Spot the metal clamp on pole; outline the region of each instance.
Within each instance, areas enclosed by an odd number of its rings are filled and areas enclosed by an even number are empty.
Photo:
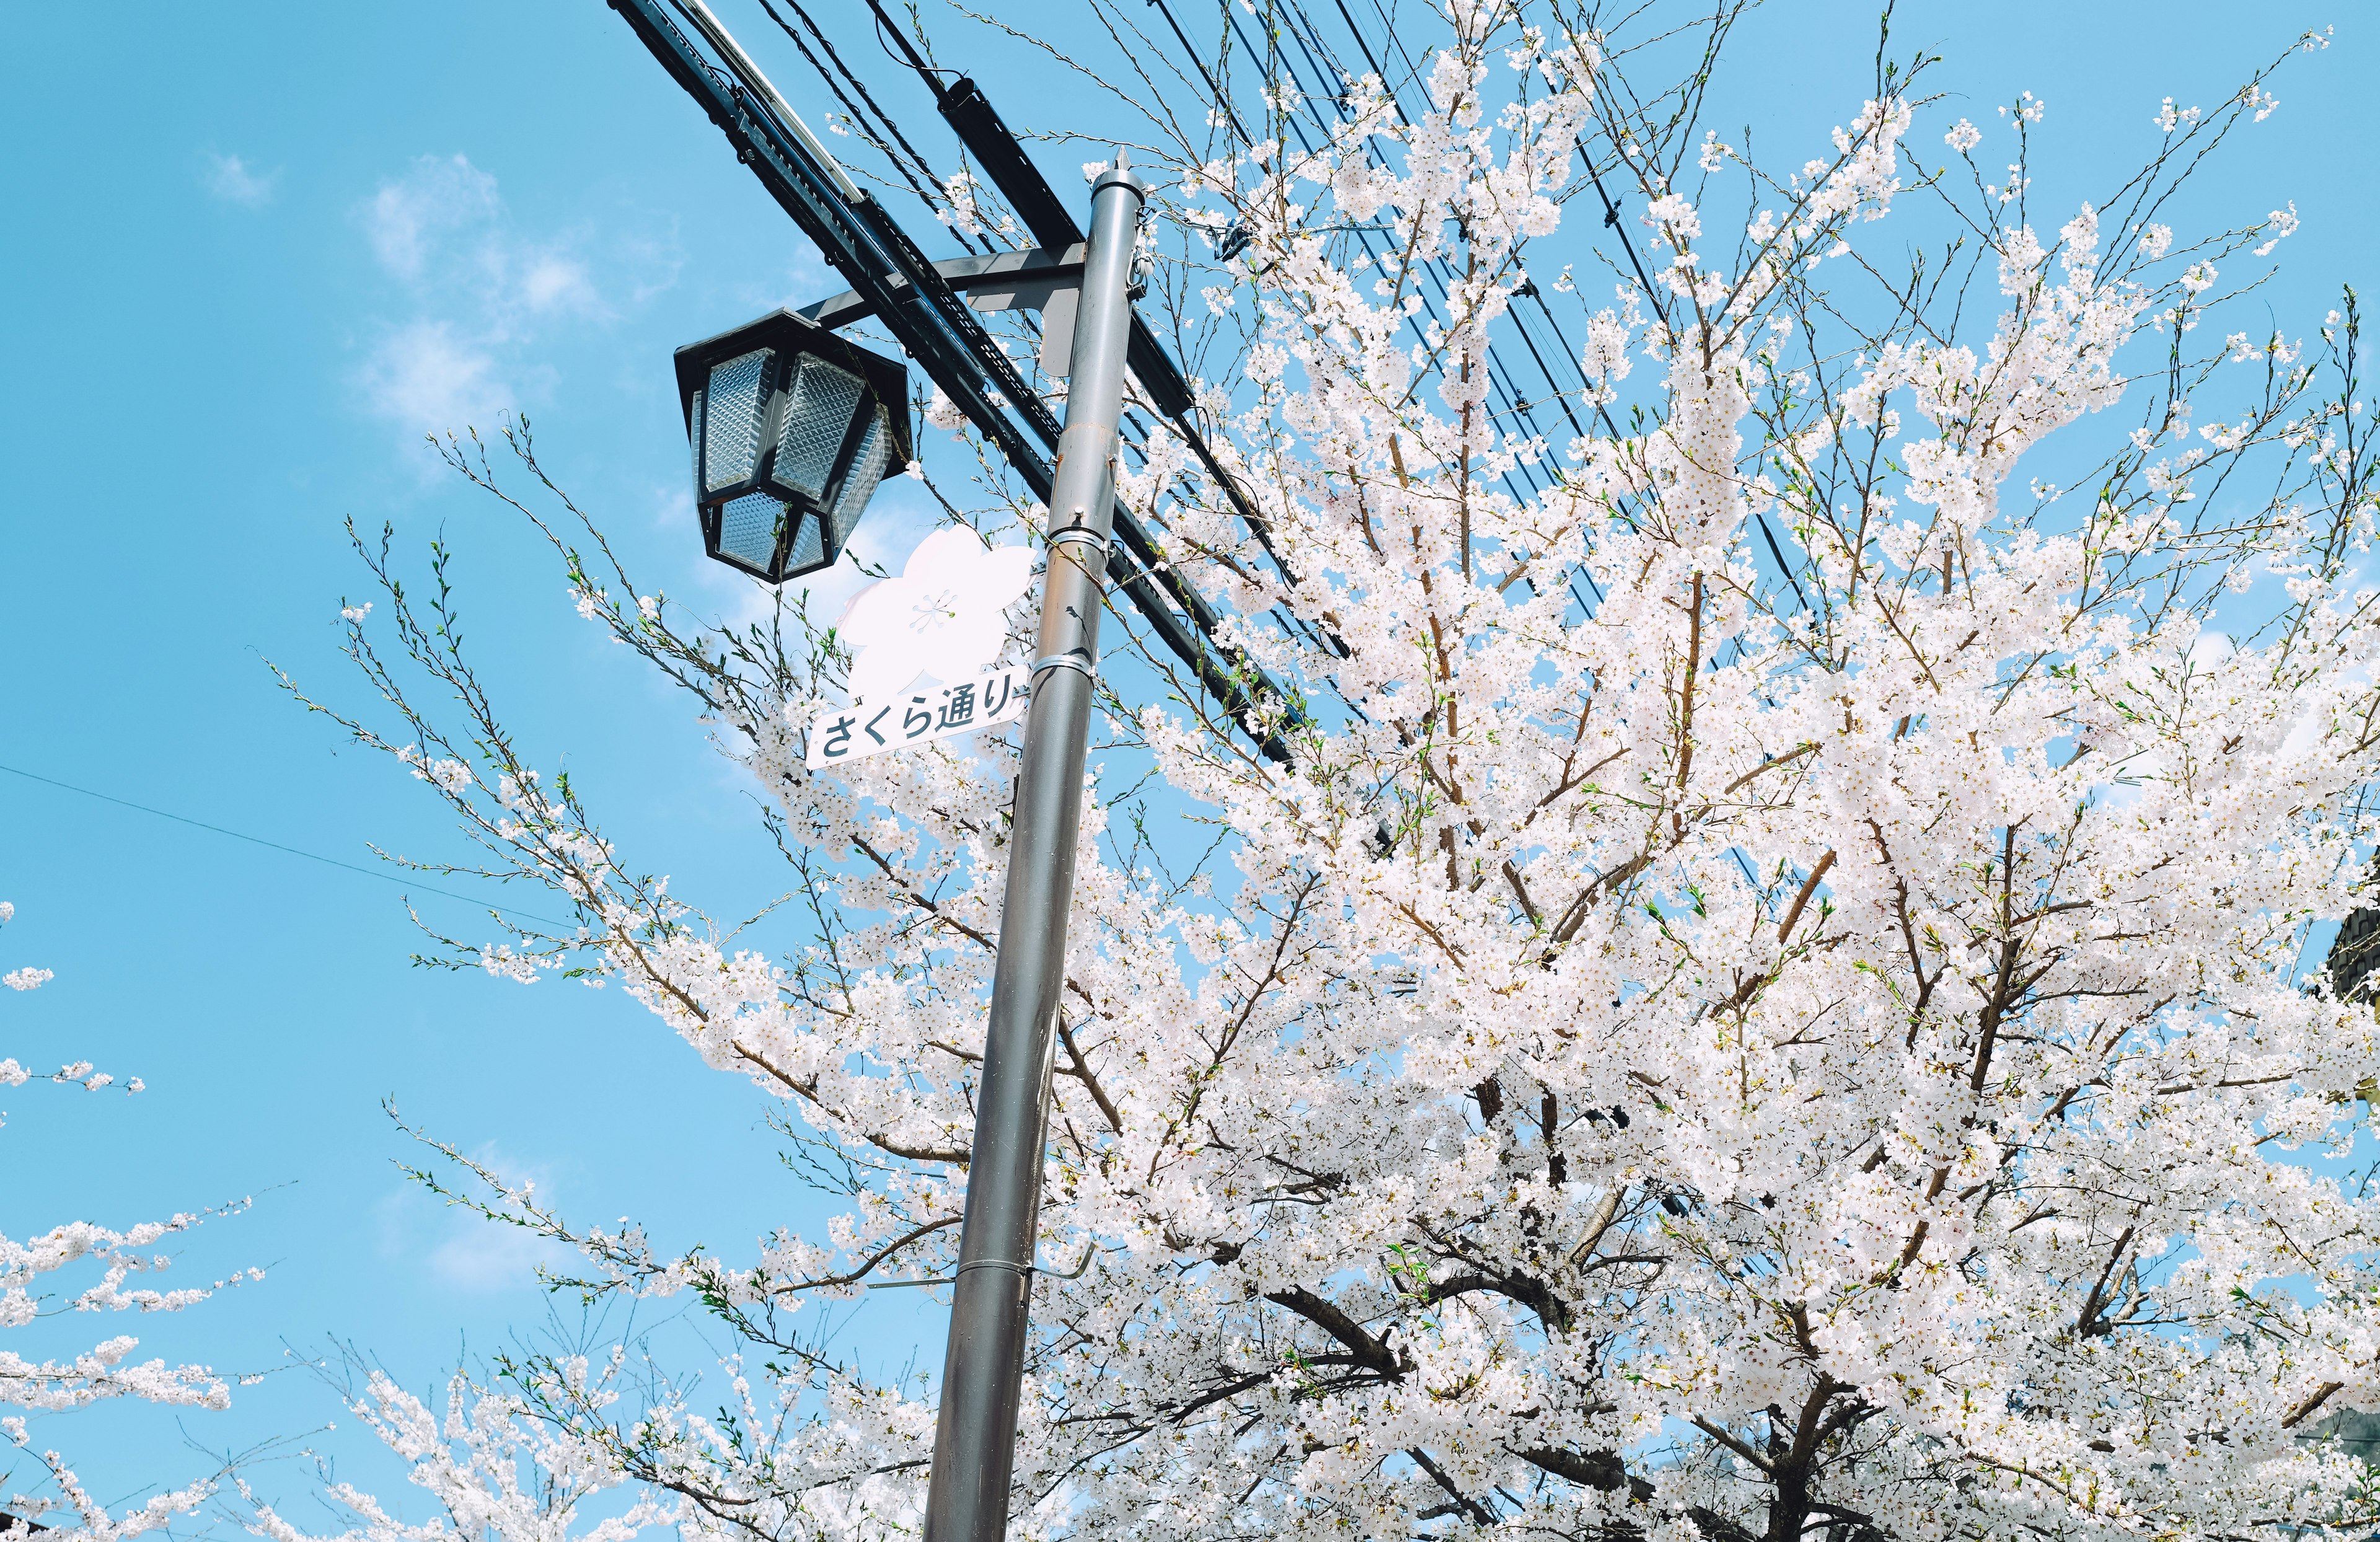
[[[1147,194],[1119,149],[1112,168],[1098,179],[1072,339],[1070,391],[1048,507],[1067,512],[1067,526],[1050,533],[1022,764],[1019,774],[963,1224],[924,1524],[924,1542],[1002,1542],[1006,1533],[1023,1370],[1029,1333],[1029,1283],[1040,1219],[1050,1072],[1064,959],[1097,666],[1108,540],[1116,507],[1113,480],[1132,319],[1129,297],[1136,227]],[[1069,544],[1083,548],[1073,561],[1053,560]]]
[[[953,1281],[971,1270],[992,1269],[1009,1272],[1021,1279],[1028,1279],[1035,1271],[1034,1266],[1027,1264],[1021,1265],[1006,1259],[981,1258],[963,1263],[953,1271]]]
[[[1109,532],[1076,524],[1056,531],[1048,536],[1048,543],[1053,550],[1066,543],[1078,543],[1093,549],[1096,559],[1103,566],[1110,550],[1111,539]]]
[[[1037,681],[1043,671],[1054,668],[1072,669],[1096,683],[1098,676],[1097,665],[1077,654],[1068,653],[1039,658],[1033,661],[1028,676]]]

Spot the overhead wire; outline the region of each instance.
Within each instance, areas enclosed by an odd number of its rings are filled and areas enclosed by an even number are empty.
[[[1294,62],[1279,50],[1280,30],[1286,30],[1313,76],[1327,82],[1334,70],[1343,79],[1349,73],[1339,67],[1326,39],[1295,0],[1289,0],[1287,10],[1293,19],[1286,28],[1268,33],[1272,57],[1259,55],[1235,16],[1223,6],[1229,36],[1235,38],[1253,62],[1269,77],[1277,72],[1289,78],[1316,125],[1328,136],[1332,128],[1313,101],[1317,94],[1329,95],[1343,122],[1352,112],[1342,92],[1318,93],[1309,89]],[[1500,358],[1491,341],[1483,351],[1482,362],[1493,416],[1500,416],[1524,424],[1533,437],[1543,438],[1543,431],[1530,398],[1523,392],[1508,363]],[[1623,438],[1609,414],[1608,404],[1597,396],[1593,380],[1585,373],[1585,361],[1571,347],[1549,304],[1533,282],[1525,282],[1514,292],[1514,298],[1535,298],[1541,318],[1578,378],[1578,391],[1594,401],[1593,408],[1605,429],[1616,439]],[[1574,432],[1585,438],[1585,429],[1569,400],[1572,388],[1558,378],[1516,304],[1507,308],[1505,317],[1521,340],[1556,404]],[[795,0],[787,1],[887,131],[931,181],[939,182],[928,163],[883,109],[851,73],[812,19]],[[1652,285],[1626,230],[1620,225],[1618,208],[1601,183],[1598,172],[1582,141],[1576,144],[1604,212],[1603,225],[1617,232],[1629,262],[1657,312],[1663,312],[1661,297]],[[1165,0],[1154,0],[1172,34],[1214,94],[1221,115],[1245,141],[1247,130],[1204,59],[1189,40]],[[1421,300],[1433,323],[1443,324],[1427,289],[1435,288],[1437,300],[1451,307],[1454,277],[1451,264],[1441,257],[1423,264]],[[869,0],[880,32],[889,28],[911,64],[941,101],[945,95],[942,86],[897,26],[891,26],[879,0]],[[1405,56],[1406,80],[1390,88],[1399,114],[1409,121],[1400,95],[1403,84],[1418,78],[1418,68],[1397,37],[1386,13],[1376,0],[1373,8],[1381,16],[1390,44]],[[1758,520],[1764,538],[1779,570],[1806,609],[1807,601],[1765,517]],[[1387,79],[1360,27],[1356,26],[1343,0],[1337,0],[1337,8],[1361,51],[1386,85]],[[1139,437],[1125,436],[1128,452],[1144,467],[1151,463],[1146,430],[1128,416],[1125,422]],[[1530,467],[1515,463],[1526,490],[1523,499],[1544,491],[1540,480]],[[848,108],[850,100],[806,46],[804,55]],[[1309,156],[1316,151],[1302,124],[1292,116],[1285,121]],[[1358,248],[1376,260],[1378,256],[1367,231],[1357,226],[1352,231]],[[1575,580],[1566,582],[1572,597],[1589,615],[1597,607],[1577,592]],[[1577,572],[1595,591],[1598,605],[1603,595],[1590,570],[1582,564]],[[871,132],[877,149],[898,165],[898,157]],[[783,29],[795,35],[766,0],[761,1]],[[1379,162],[1378,149],[1366,143],[1366,153]],[[1502,480],[1513,492],[1513,473],[1508,470]],[[1196,433],[1186,422],[1175,425],[1187,435]],[[1421,323],[1408,317],[1408,322],[1419,334]],[[932,199],[919,188],[919,195],[932,207]],[[1747,866],[1746,880],[1756,882]]]
[[[905,348],[931,355],[929,368],[1026,482],[1046,496],[1050,468],[1023,430],[1054,450],[1062,431],[1048,404],[895,220],[856,185],[701,0],[614,0],[642,42],[718,125],[781,205],[788,211],[885,319]],[[1220,619],[1205,597],[1165,561],[1130,511],[1118,506],[1115,526],[1123,545],[1109,552],[1109,576],[1132,600],[1150,631],[1249,735],[1266,757],[1285,767],[1294,759],[1281,733],[1305,722],[1302,710],[1244,650],[1221,637]],[[666,6],[705,40],[717,64],[666,13]],[[1271,727],[1262,697],[1278,700],[1281,728]],[[885,273],[896,271],[908,289],[889,287]],[[803,49],[808,63],[824,73],[814,53]]]
[[[1543,431],[1511,371],[1499,356],[1491,340],[1483,352],[1483,368],[1488,371],[1491,400],[1490,419],[1518,418],[1533,438],[1543,438]],[[1339,62],[1309,16],[1293,0],[1283,18],[1294,18],[1287,29],[1314,75],[1326,82],[1333,72],[1342,79],[1353,76]],[[1165,17],[1171,30],[1191,55],[1191,61],[1217,96],[1219,107],[1245,141],[1251,137],[1202,57],[1188,45],[1187,38],[1164,0],[1151,0]],[[1423,285],[1416,291],[1431,324],[1444,324],[1427,289],[1434,282],[1439,300],[1451,306],[1452,269],[1441,259],[1423,264]],[[1328,135],[1330,127],[1313,103],[1318,94],[1327,95],[1338,109],[1342,123],[1351,114],[1342,92],[1315,92],[1285,58],[1281,62],[1318,127]],[[1401,118],[1413,121],[1398,94],[1399,87],[1391,82],[1342,0],[1337,7],[1373,72],[1390,91],[1391,100]],[[1541,478],[1532,466],[1516,461],[1514,467],[1501,478],[1507,490],[1524,503],[1542,493],[1554,479]],[[1544,374],[1548,386],[1575,430],[1579,427],[1569,408],[1567,389],[1555,378],[1520,318],[1508,310],[1507,315]],[[1260,70],[1268,69],[1268,61],[1257,53],[1238,18],[1225,6],[1223,14],[1229,36],[1236,37],[1243,51]],[[1354,232],[1356,245],[1369,257],[1377,260],[1383,253],[1374,249],[1369,234],[1360,230]],[[1292,119],[1291,127],[1308,154],[1315,152],[1302,127]],[[1600,601],[1602,591],[1590,572],[1582,565],[1578,571]],[[1427,345],[1428,336],[1418,318],[1407,318],[1408,327]],[[1385,167],[1387,163],[1376,147],[1366,143],[1364,152],[1376,164]],[[1568,586],[1585,614],[1591,615],[1596,608],[1576,593],[1574,584]],[[1592,389],[1592,383],[1576,362],[1582,388]],[[1408,79],[1416,73],[1408,57]],[[1535,581],[1524,580],[1534,592]],[[1501,405],[1491,399],[1500,394]],[[1515,486],[1515,474],[1522,485]]]
[[[1310,89],[1293,65],[1282,55],[1279,65],[1295,88],[1305,110],[1327,135],[1330,127],[1314,104],[1317,92]],[[1258,70],[1269,74],[1273,61],[1258,53],[1237,15],[1225,8],[1231,34]],[[1434,259],[1422,266],[1425,283],[1436,283],[1439,301],[1451,306],[1451,268]],[[1525,488],[1514,485],[1515,472],[1507,471],[1501,479],[1509,490],[1524,502],[1543,491],[1534,477],[1516,466]],[[1499,377],[1498,364],[1491,357],[1487,362],[1491,399],[1501,394],[1508,415],[1513,397]],[[1316,154],[1316,147],[1298,120],[1292,116],[1285,121],[1307,156]],[[1417,288],[1430,324],[1443,326],[1444,319],[1427,294]],[[1370,233],[1359,229],[1353,232],[1358,246],[1370,258],[1383,254],[1373,249]],[[1418,318],[1407,318],[1408,327],[1427,344],[1428,334]],[[1348,111],[1341,93],[1325,93],[1339,110],[1343,122]],[[1405,115],[1401,101],[1397,105],[1401,116]],[[1377,154],[1367,144],[1366,154]],[[1269,43],[1276,35],[1268,31]],[[1492,343],[1488,351],[1492,356]]]
[[[1490,419],[1517,420],[1531,438],[1544,439],[1544,430],[1512,372],[1490,341],[1483,350],[1482,366],[1488,375]],[[1333,72],[1343,79],[1353,75],[1340,64],[1310,16],[1293,0],[1279,13],[1310,71],[1325,83]],[[1443,257],[1424,262],[1418,297],[1432,325],[1445,324],[1427,289],[1434,285],[1438,300],[1451,308],[1454,272]],[[1556,482],[1553,477],[1517,458],[1501,479],[1508,492],[1523,504],[1541,495]],[[1318,94],[1332,102],[1342,123],[1352,115],[1342,92],[1316,91],[1284,55],[1281,64],[1316,123],[1327,135],[1331,127],[1313,103]],[[1569,412],[1566,386],[1556,380],[1520,318],[1508,309],[1507,317],[1537,363],[1550,391],[1576,429],[1576,417]],[[1364,36],[1342,4],[1339,10],[1375,76],[1381,79],[1401,118],[1414,121]],[[1238,18],[1226,10],[1226,18],[1244,52],[1262,69],[1268,62],[1257,53]],[[1356,243],[1368,257],[1379,258],[1367,233],[1357,231]],[[1387,165],[1377,148],[1366,142],[1363,151],[1375,164]],[[1408,318],[1408,326],[1427,343],[1427,335],[1417,318]],[[1301,146],[1313,154],[1313,145],[1293,120]],[[1591,385],[1581,370],[1581,386]],[[1589,586],[1601,592],[1589,574]]]
[[[1315,96],[1325,95],[1338,109],[1342,123],[1352,114],[1342,92],[1318,92],[1310,89],[1293,60],[1279,51],[1279,33],[1285,30],[1313,76],[1326,83],[1335,75],[1344,79],[1351,73],[1340,66],[1326,39],[1297,0],[1288,0],[1284,15],[1290,25],[1267,33],[1273,57],[1259,55],[1227,2],[1222,7],[1228,38],[1234,38],[1257,68],[1270,76],[1275,69],[1289,79],[1316,126],[1329,136],[1331,127],[1315,104]],[[1492,341],[1481,353],[1493,419],[1499,417],[1524,424],[1533,437],[1543,439],[1543,432],[1529,397],[1523,392],[1508,363],[1498,356]],[[1411,122],[1402,99],[1402,89],[1419,79],[1419,67],[1396,33],[1393,22],[1378,0],[1372,6],[1381,20],[1387,42],[1402,55],[1406,69],[1402,79],[1392,83],[1343,0],[1333,1],[1357,48],[1390,91],[1399,115]],[[1614,439],[1623,439],[1607,404],[1596,396],[1594,381],[1586,375],[1584,358],[1572,350],[1548,302],[1532,281],[1516,289],[1514,298],[1531,297],[1579,381],[1578,391],[1594,401],[1593,410]],[[1666,317],[1666,309],[1620,218],[1619,209],[1601,182],[1599,172],[1582,140],[1575,144],[1604,212],[1603,225],[1617,234],[1628,261],[1657,313]],[[1569,400],[1572,389],[1557,377],[1516,305],[1508,307],[1505,315],[1544,380],[1553,401],[1575,433],[1584,438],[1585,431]],[[1251,139],[1234,106],[1165,0],[1149,0],[1160,11],[1172,35],[1209,89],[1223,117],[1245,142]],[[786,0],[890,134],[931,181],[940,184],[930,166],[836,54],[813,19],[793,0]],[[1454,278],[1451,264],[1442,256],[1423,264],[1424,285],[1416,290],[1432,324],[1444,324],[1427,288],[1435,288],[1437,301],[1451,306]],[[945,91],[902,31],[884,14],[880,0],[868,0],[880,33],[889,30],[909,62],[941,101]],[[1533,467],[1517,462],[1503,477],[1505,485],[1524,499],[1542,492],[1549,479],[1542,481]],[[1805,610],[1809,604],[1764,515],[1756,518],[1773,560]],[[1126,447],[1143,467],[1151,463],[1146,431],[1127,416],[1126,422],[1141,438],[1125,437]],[[1359,226],[1351,231],[1359,249],[1376,260],[1382,254],[1372,246],[1371,233]],[[849,99],[806,46],[804,55],[849,109]],[[1292,116],[1286,120],[1307,155],[1316,152],[1301,123]],[[1602,590],[1583,564],[1577,570],[1601,601]],[[1569,580],[1571,595],[1589,615],[1595,609]],[[789,35],[795,35],[766,0],[760,1]],[[897,164],[899,159],[871,133],[878,149]],[[1366,143],[1366,154],[1385,166],[1377,148]],[[1408,317],[1408,325],[1427,340],[1420,321]],[[933,199],[918,188],[919,196],[932,208]],[[1185,422],[1175,424],[1186,435],[1195,432]],[[1527,491],[1514,486],[1515,473]]]
[[[1668,310],[1660,290],[1654,285],[1628,232],[1621,223],[1619,208],[1602,183],[1598,170],[1582,138],[1573,142],[1604,212],[1603,226],[1614,233],[1645,296],[1656,313],[1667,323]],[[1779,572],[1803,610],[1809,609],[1809,602],[1791,566],[1785,559],[1766,513],[1755,515],[1755,520]],[[1581,357],[1571,349],[1542,294],[1530,286],[1548,324],[1562,343],[1562,352],[1579,372],[1582,384],[1591,390],[1593,382],[1585,377]],[[1553,376],[1517,314],[1507,313],[1522,337],[1568,416],[1567,394]],[[1387,83],[1387,75],[1342,0],[1333,0],[1341,15],[1374,72]],[[1405,57],[1408,81],[1418,79],[1418,67],[1402,43],[1379,0],[1373,0],[1373,9],[1380,16],[1388,42]],[[1595,408],[1607,431],[1615,439],[1624,438],[1609,414],[1608,406],[1598,401]],[[1314,27],[1298,0],[1287,0],[1287,9],[1304,21],[1306,30]],[[1398,111],[1403,112],[1400,99]]]
[[[1340,63],[1314,19],[1296,0],[1290,0],[1283,12],[1287,31],[1315,76],[1326,81],[1333,73],[1343,79],[1354,74]],[[1545,437],[1531,400],[1521,389],[1518,379],[1491,340],[1483,354],[1492,384],[1501,393],[1504,406],[1492,416],[1521,422],[1531,437]],[[1506,317],[1536,363],[1553,400],[1560,405],[1575,431],[1583,432],[1568,405],[1569,387],[1555,377],[1522,318],[1508,309]],[[1451,265],[1440,257],[1428,269],[1439,285],[1439,299],[1451,305]],[[1525,465],[1516,469],[1533,495],[1544,492],[1554,480]],[[1354,31],[1354,42],[1386,86],[1388,82],[1360,30]],[[1341,93],[1330,93],[1344,121],[1349,113]],[[1399,115],[1411,122],[1401,97],[1391,91]],[[1366,145],[1366,153],[1379,164],[1378,149]],[[1342,18],[1352,20],[1341,5]],[[1581,386],[1588,384],[1582,372]]]
[[[1280,14],[1288,24],[1267,33],[1272,57],[1260,54],[1227,5],[1222,6],[1227,40],[1234,40],[1260,71],[1278,69],[1297,91],[1307,115],[1327,133],[1330,127],[1314,100],[1318,95],[1332,102],[1342,122],[1350,111],[1342,93],[1311,89],[1306,73],[1326,83],[1332,72],[1347,75],[1315,20],[1293,0]],[[866,126],[868,113],[931,183],[939,184],[930,164],[847,65],[798,0],[785,0],[835,67],[832,73],[768,0],[760,4],[797,46],[852,117],[940,219],[934,196],[917,184],[894,149]],[[1483,352],[1491,418],[1512,420],[1524,426],[1533,437],[1544,437],[1534,405],[1491,342]],[[1402,101],[1402,89],[1419,78],[1418,66],[1395,31],[1393,22],[1378,0],[1371,6],[1381,20],[1387,42],[1405,66],[1402,79],[1393,82],[1343,0],[1333,3],[1365,60],[1389,89],[1400,116],[1412,121]],[[1150,0],[1215,98],[1222,116],[1245,141],[1249,132],[1201,53],[1193,45],[1167,0]],[[1514,306],[1504,314],[1547,385],[1550,397],[1575,433],[1585,431],[1569,400],[1573,389],[1558,378],[1526,322]],[[1662,302],[1619,218],[1619,212],[1582,140],[1577,146],[1604,212],[1603,225],[1618,235],[1630,265],[1658,312]],[[870,7],[880,36],[888,30],[906,59],[940,99],[947,95],[933,68],[920,56],[905,33],[884,13],[881,0],[870,0]],[[1451,265],[1442,257],[1424,265],[1423,310],[1433,324],[1444,324],[1438,305],[1451,302],[1453,276]],[[1591,395],[1594,388],[1542,294],[1530,283],[1516,292],[1535,298],[1543,320],[1579,378],[1579,392]],[[1501,477],[1508,490],[1524,500],[1542,493],[1551,480],[1534,467],[1517,462]],[[1765,516],[1757,520],[1773,560],[1804,608],[1809,604]],[[1134,421],[1130,426],[1141,438],[1126,440],[1132,455],[1144,467],[1148,464],[1148,431]],[[1605,403],[1597,400],[1594,410],[1609,433],[1623,439]],[[1369,232],[1358,228],[1352,232],[1357,246],[1369,256],[1379,257]],[[1311,155],[1315,145],[1293,116],[1287,121],[1302,148]],[[1278,45],[1284,31],[1303,57],[1305,73]],[[842,87],[845,81],[858,93],[868,111],[865,115]],[[1591,572],[1579,570],[1600,601],[1601,591]],[[1408,318],[1408,325],[1426,337],[1420,320]],[[1572,585],[1573,596],[1591,613],[1592,608]],[[1174,424],[1190,438],[1196,433],[1187,423]],[[1366,153],[1378,161],[1378,148],[1366,145]]]
[[[1151,0],[1214,97],[1217,109],[1244,142],[1253,143],[1253,138],[1223,88],[1198,51],[1192,45],[1166,0]],[[1490,419],[1519,417],[1535,437],[1542,434],[1512,377],[1496,355],[1492,341],[1485,351],[1490,392],[1502,395],[1503,404],[1491,403]],[[1333,70],[1343,79],[1353,73],[1342,67],[1308,16],[1293,5],[1292,8],[1304,28],[1291,27],[1291,31],[1313,73],[1326,80]],[[1430,324],[1444,324],[1427,287],[1435,282],[1439,301],[1449,301],[1451,269],[1441,261],[1434,266],[1426,262],[1422,274],[1424,285],[1415,291]],[[1339,0],[1339,8],[1374,75],[1391,90],[1391,100],[1400,116],[1412,121],[1402,103],[1353,18]],[[1524,486],[1514,486],[1514,472],[1507,472],[1502,480],[1508,491],[1523,503],[1545,491],[1534,468],[1515,464]],[[1225,5],[1222,12],[1227,37],[1236,37],[1243,50],[1261,71],[1267,67],[1267,61],[1256,52],[1238,18]],[[1286,67],[1308,111],[1327,134],[1330,126],[1313,105],[1315,92],[1308,90],[1293,67]],[[1355,230],[1355,242],[1367,257],[1376,260],[1384,253],[1374,249],[1368,232]],[[1408,317],[1406,325],[1426,346],[1429,336],[1420,319]],[[1363,149],[1373,164],[1385,167],[1387,163],[1376,147],[1366,143]],[[1341,93],[1326,93],[1338,108],[1342,122],[1350,112]],[[1314,147],[1293,119],[1291,127],[1309,156]],[[1565,390],[1547,370],[1548,383],[1559,399]],[[1588,585],[1600,596],[1600,589],[1587,573]],[[1582,608],[1590,615],[1594,610],[1581,598]],[[1581,370],[1582,384],[1591,386]],[[1318,48],[1323,59],[1314,57]],[[1229,41],[1222,45],[1227,55]]]
[[[928,85],[939,103],[947,99],[947,91],[935,78],[936,68],[926,62],[907,37],[886,13],[881,0],[868,0],[876,23],[880,45],[888,32],[898,45],[905,59]]]
[[[978,249],[953,220],[945,219],[943,205],[949,201],[947,194],[938,196],[941,184],[929,164],[844,62],[828,39],[796,0],[784,0],[833,63],[836,71],[857,91],[860,99],[928,180],[922,186],[900,155],[870,127],[867,115],[794,28],[778,13],[771,0],[758,0],[765,13],[787,35],[844,108],[845,118],[873,145],[940,223],[948,224],[955,239],[971,253]],[[987,238],[982,250],[997,249]]]
[[[568,926],[573,924],[516,907],[414,881],[400,876],[333,858],[280,843],[125,799],[11,766],[0,765],[1,772],[133,810],[370,878],[555,926]]]

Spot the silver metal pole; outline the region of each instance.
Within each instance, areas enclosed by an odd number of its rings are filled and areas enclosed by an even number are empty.
[[[1006,1525],[1039,1208],[1050,1071],[1062,977],[1111,510],[1131,304],[1128,293],[1144,190],[1121,151],[1094,188],[1092,223],[1074,331],[1068,395],[1050,505],[1050,544],[1024,759],[1016,792],[1011,848],[928,1501],[925,1542],[1002,1542]]]

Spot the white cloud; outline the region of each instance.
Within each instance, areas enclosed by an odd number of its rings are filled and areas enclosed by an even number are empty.
[[[359,213],[380,267],[421,295],[476,311],[480,329],[499,338],[519,330],[527,318],[560,314],[602,320],[610,312],[587,261],[573,250],[573,238],[531,241],[518,233],[500,196],[497,179],[460,155],[420,158],[401,176],[382,183]],[[639,296],[652,291],[635,285]]]
[[[220,200],[250,209],[261,208],[272,200],[280,173],[279,169],[260,173],[249,166],[241,156],[209,152],[205,183],[210,193]]]
[[[501,412],[516,404],[514,391],[499,377],[496,360],[486,346],[458,334],[453,322],[419,319],[394,331],[382,341],[362,370],[362,382],[374,411],[401,426],[408,437],[492,425]]]
[[[391,273],[407,280],[419,280],[442,237],[495,218],[501,208],[495,178],[473,166],[467,157],[459,153],[448,158],[420,156],[403,178],[383,182],[364,210],[364,222],[377,259]]]
[[[546,253],[529,259],[520,280],[520,297],[532,312],[562,311],[587,314],[601,310],[601,300],[583,262]]]
[[[644,229],[605,237],[580,225],[540,233],[523,230],[501,197],[497,177],[458,154],[419,156],[358,204],[355,216],[376,266],[388,280],[396,312],[366,335],[365,355],[354,379],[370,411],[397,425],[409,447],[424,433],[490,429],[501,412],[542,405],[559,375],[551,355],[577,337],[563,322],[609,324],[674,283],[680,260],[672,242],[658,242]]]
[[[464,1292],[483,1293],[533,1285],[538,1265],[556,1263],[568,1256],[557,1244],[517,1228],[468,1212],[457,1212],[455,1228],[428,1256],[429,1268],[443,1283]]]

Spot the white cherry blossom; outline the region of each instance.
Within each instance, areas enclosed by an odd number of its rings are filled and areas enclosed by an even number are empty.
[[[217,1477],[161,1488],[129,1510],[115,1510],[85,1487],[61,1450],[49,1443],[51,1424],[34,1427],[28,1415],[55,1415],[104,1402],[129,1401],[179,1408],[220,1409],[229,1402],[227,1386],[208,1366],[136,1358],[140,1339],[115,1332],[67,1358],[26,1354],[0,1341],[0,1542],[25,1542],[38,1525],[43,1542],[119,1542],[167,1525],[198,1509],[217,1487]],[[215,1290],[263,1277],[254,1269],[206,1288],[161,1289],[142,1283],[170,1265],[163,1247],[209,1217],[186,1213],[119,1231],[85,1221],[69,1221],[20,1239],[0,1232],[0,1332],[24,1329],[51,1313],[175,1313],[206,1300]],[[45,1075],[30,1073],[14,1057],[0,1059],[0,1088],[43,1081],[98,1092],[116,1079],[86,1062],[70,1062]],[[30,990],[55,977],[49,969],[25,966],[0,977],[13,990]],[[60,1292],[46,1276],[87,1277],[79,1289]],[[14,904],[0,902],[0,925],[15,917]],[[125,1090],[138,1094],[144,1084],[132,1077]]]

